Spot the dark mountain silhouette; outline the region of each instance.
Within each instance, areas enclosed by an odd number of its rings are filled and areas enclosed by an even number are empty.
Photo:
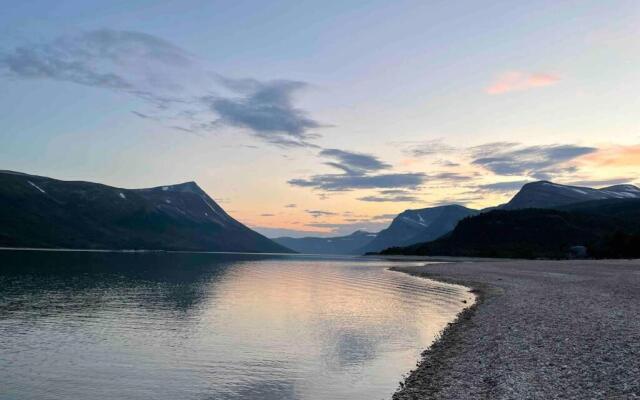
[[[76,181],[65,181],[8,171],[0,171],[0,246],[17,247],[103,249],[135,249],[254,252],[290,252],[290,250],[253,231],[230,216],[194,182],[143,189],[122,189],[96,183]]]
[[[551,258],[565,258],[570,256],[572,248],[583,247],[589,256],[614,258],[625,257],[640,257],[640,200],[632,199],[604,199],[562,206],[555,209],[546,209],[534,208],[510,210],[494,210],[461,220],[452,232],[436,240],[404,247],[389,248],[381,254],[468,256],[472,257]]]
[[[640,199],[640,188],[633,185],[618,185],[597,189],[586,187],[570,186],[558,184],[546,181],[539,181],[525,184],[517,194],[506,204],[499,207],[508,210],[528,208],[552,208],[565,205],[594,200],[619,199]]]

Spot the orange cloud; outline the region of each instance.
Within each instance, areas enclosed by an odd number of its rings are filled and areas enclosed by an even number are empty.
[[[631,145],[627,146],[616,146],[601,148],[598,152],[582,157],[584,161],[595,164],[599,166],[608,166],[623,167],[640,166],[640,145]]]
[[[541,87],[553,85],[561,79],[558,76],[545,73],[529,73],[518,71],[510,71],[503,74],[491,85],[485,89],[486,93],[493,95],[501,94],[514,91],[518,91]]]

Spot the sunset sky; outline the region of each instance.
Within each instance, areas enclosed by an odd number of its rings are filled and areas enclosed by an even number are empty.
[[[194,180],[231,215],[268,236],[349,233],[357,229],[380,230],[402,210],[452,203],[481,208],[505,202],[526,182],[543,179],[561,183],[599,187],[620,183],[640,183],[640,1],[303,1],[46,1],[4,2],[0,18],[0,168],[71,180],[88,180],[126,188],[148,187]]]

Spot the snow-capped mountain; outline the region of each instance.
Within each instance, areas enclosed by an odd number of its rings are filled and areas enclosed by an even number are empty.
[[[504,209],[543,208],[551,208],[564,205],[588,201],[614,199],[640,199],[640,188],[633,185],[618,185],[597,189],[587,187],[571,186],[558,184],[546,181],[539,181],[525,184],[517,194],[506,204],[500,207]]]
[[[91,182],[65,181],[8,171],[0,171],[0,246],[24,247],[119,249],[150,249],[259,252],[286,252],[290,251],[245,226],[229,215],[194,182],[143,189],[123,189]]]
[[[451,231],[462,218],[477,214],[477,210],[470,209],[459,205],[447,205],[435,207],[413,210],[407,210],[399,214],[392,222],[389,227],[383,230],[369,243],[360,250],[360,253],[373,252],[377,252],[390,247],[411,245],[411,244],[433,240]]]

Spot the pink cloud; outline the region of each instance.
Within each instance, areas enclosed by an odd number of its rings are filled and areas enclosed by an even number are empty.
[[[557,83],[560,79],[558,76],[546,73],[530,73],[519,71],[509,71],[499,76],[494,83],[485,89],[486,93],[492,95],[501,94],[513,91],[518,91],[547,86]]]

